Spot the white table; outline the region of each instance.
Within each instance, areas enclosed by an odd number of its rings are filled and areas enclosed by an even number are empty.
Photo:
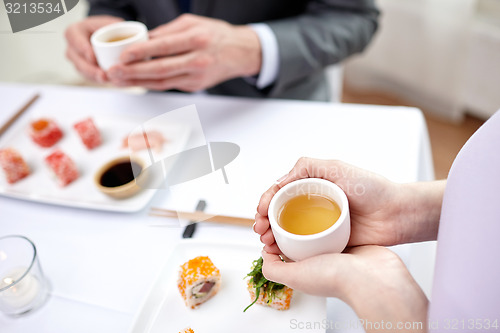
[[[0,123],[34,92],[40,92],[42,97],[16,124],[23,123],[30,113],[54,107],[67,107],[70,113],[73,106],[116,115],[140,113],[152,117],[189,104],[196,104],[207,141],[227,141],[237,143],[241,148],[240,155],[226,167],[229,185],[223,183],[222,173],[215,173],[174,190],[159,190],[149,206],[154,206],[193,210],[200,197],[208,201],[207,211],[253,217],[261,193],[291,168],[300,156],[340,159],[377,172],[395,181],[404,182],[433,179],[432,160],[425,121],[420,111],[416,108],[321,103],[313,102],[244,99],[165,93],[152,93],[137,95],[119,91],[101,89],[0,84]],[[133,214],[112,213],[77,209],[0,197],[0,235],[21,234],[31,238],[38,247],[42,266],[52,285],[53,291],[49,302],[37,312],[19,319],[11,319],[0,315],[0,329],[1,333],[28,332],[94,332],[121,333],[129,331],[142,300],[172,249],[181,240],[182,226],[157,227],[167,221],[147,215],[148,208]],[[434,243],[395,247],[425,291],[429,295],[433,264]],[[205,224],[199,225],[194,238],[224,241],[229,239],[258,242],[258,237],[248,228]],[[355,318],[351,310],[337,300],[329,300],[329,319]],[[203,138],[193,137],[197,143]]]

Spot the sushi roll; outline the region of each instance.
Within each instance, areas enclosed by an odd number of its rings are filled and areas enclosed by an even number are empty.
[[[11,148],[6,148],[4,149],[0,149],[0,164],[6,176],[7,182],[10,184],[16,183],[18,181],[26,177],[30,174],[30,170],[28,166],[20,154],[15,150]]]
[[[156,151],[154,152],[161,153],[164,143],[167,141],[160,132],[153,130],[151,131],[133,134],[131,134],[123,140],[123,147],[128,148],[133,152],[135,152],[146,149]]]
[[[209,257],[205,256],[199,256],[184,263],[180,268],[178,283],[178,289],[187,307],[189,307],[193,309],[205,302],[215,295],[219,290],[221,282],[221,277],[219,269],[213,264]]]
[[[80,137],[83,143],[89,150],[94,148],[100,145],[102,141],[101,140],[101,136],[99,131],[93,122],[92,118],[88,118],[77,123],[73,126],[76,131]]]
[[[251,300],[256,300],[255,303],[273,308],[279,310],[285,310],[289,309],[291,300],[293,295],[293,289],[286,286],[284,286],[281,288],[273,290],[273,292],[266,292],[266,285],[263,286],[264,292],[261,292],[257,298],[255,285],[248,280],[248,289],[250,296]]]
[[[63,137],[63,133],[56,123],[52,120],[42,118],[31,123],[29,132],[30,136],[35,143],[42,147],[51,147],[56,143]]]
[[[79,177],[79,173],[76,165],[70,157],[60,150],[57,150],[45,158],[45,160],[50,169],[54,172],[60,186],[66,186],[75,180]]]
[[[194,333],[193,329],[189,328],[187,328],[183,330],[178,333]]]
[[[263,276],[262,271],[263,260],[262,257],[253,262],[252,271],[247,276],[251,277],[247,282],[247,288],[249,292],[252,303],[244,309],[244,312],[255,303],[273,308],[279,310],[285,310],[289,309],[291,300],[293,295],[293,289],[281,284],[268,280]]]

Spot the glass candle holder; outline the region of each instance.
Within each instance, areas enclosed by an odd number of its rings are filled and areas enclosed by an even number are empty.
[[[42,270],[34,243],[26,237],[17,235],[0,237],[0,312],[10,316],[20,316],[36,309],[43,305],[48,298],[49,294],[49,284],[44,275]]]

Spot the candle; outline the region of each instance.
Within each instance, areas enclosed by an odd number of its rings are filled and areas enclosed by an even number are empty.
[[[16,268],[10,271],[2,277],[0,277],[0,288],[3,288],[12,285],[11,287],[5,290],[0,293],[0,303],[3,308],[20,309],[30,305],[38,296],[40,289],[40,283],[37,278],[28,272],[22,279],[20,282],[18,280],[24,273],[28,269],[20,267],[21,268]],[[15,280],[18,282],[14,284]]]

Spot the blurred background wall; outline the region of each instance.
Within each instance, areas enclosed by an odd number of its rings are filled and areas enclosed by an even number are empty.
[[[37,27],[13,34],[7,16],[3,1],[0,5],[0,81],[6,81],[53,84],[70,84],[79,83],[83,80],[70,63],[65,57],[66,42],[63,35],[66,27],[86,16],[88,6],[86,1],[80,0],[77,6],[64,15]]]
[[[482,118],[487,118],[500,108],[500,0],[377,0],[382,12],[379,33],[367,51],[361,56],[348,61],[345,67],[345,81],[352,89],[381,90],[397,95],[413,104],[453,121],[461,120],[466,111]]]

